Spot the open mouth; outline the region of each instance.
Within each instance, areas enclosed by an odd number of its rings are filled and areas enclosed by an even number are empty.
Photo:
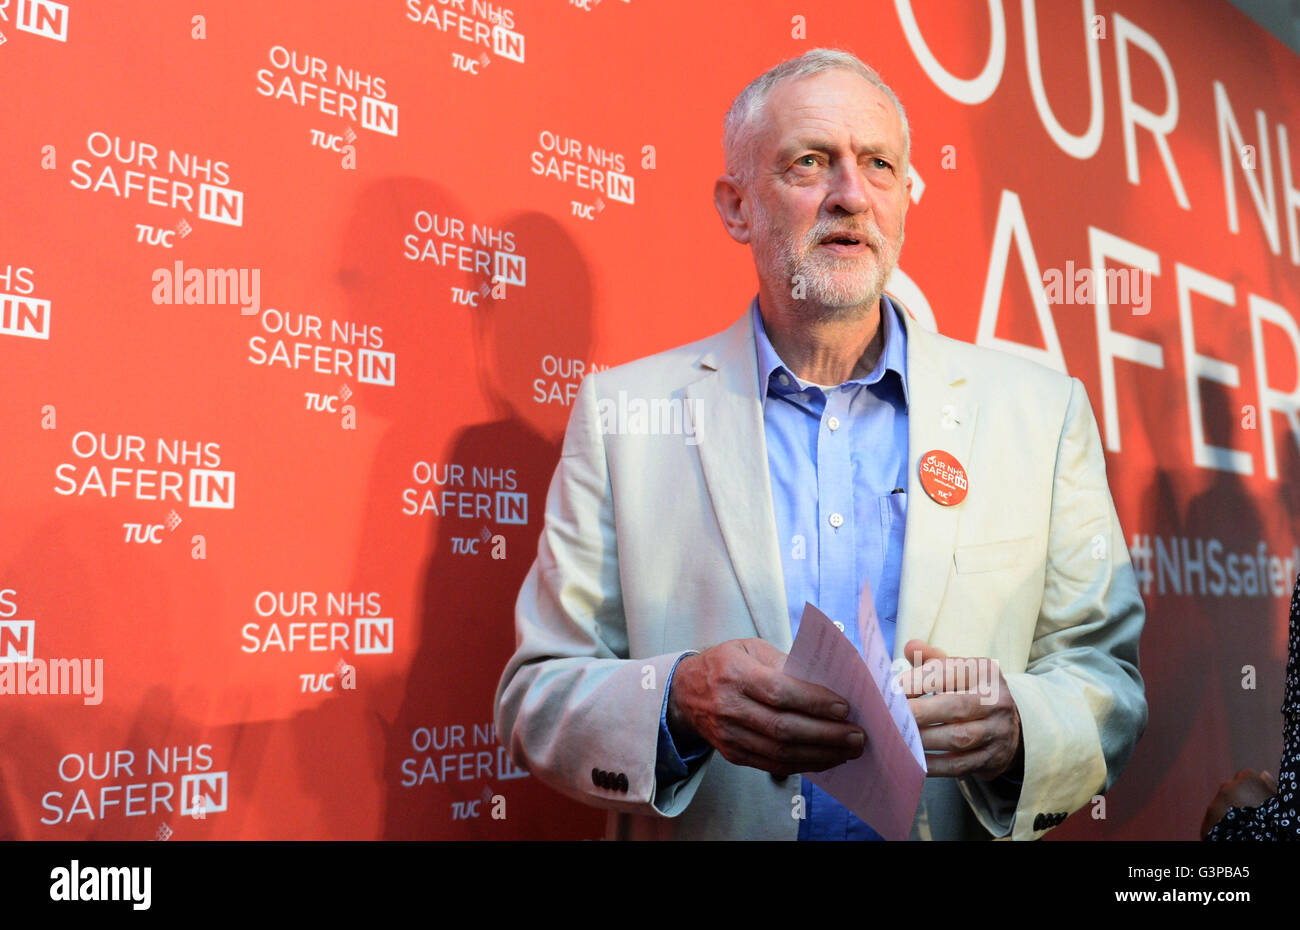
[[[837,254],[848,255],[854,255],[861,254],[870,248],[865,239],[857,235],[844,233],[846,234],[834,234],[823,239],[818,245]]]

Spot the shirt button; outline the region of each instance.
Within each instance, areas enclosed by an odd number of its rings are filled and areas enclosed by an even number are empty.
[[[843,518],[841,514],[837,513],[832,513],[829,518],[829,522],[831,526],[837,528],[841,526],[843,522]]]
[[[779,382],[784,386],[789,386],[790,380],[788,376],[784,374],[780,374],[778,378]]]
[[[840,422],[836,416],[832,416],[828,419],[827,424],[828,428],[833,431],[839,429]]]

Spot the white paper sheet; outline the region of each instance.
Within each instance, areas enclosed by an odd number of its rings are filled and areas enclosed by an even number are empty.
[[[919,802],[926,772],[925,756],[916,722],[896,678],[880,630],[869,585],[865,581],[859,607],[859,628],[866,656],[861,656],[847,637],[817,608],[806,602],[799,629],[783,671],[796,678],[823,686],[846,698],[851,708],[847,720],[864,729],[867,743],[861,756],[826,771],[804,775],[854,813],[887,840],[907,840]]]

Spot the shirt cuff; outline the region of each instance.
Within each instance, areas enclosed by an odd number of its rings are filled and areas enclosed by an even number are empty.
[[[676,667],[685,656],[699,654],[695,652],[685,652],[674,663],[665,683],[664,696],[661,712],[656,762],[656,779],[660,786],[687,777],[712,748],[710,744],[693,734],[682,739],[680,745],[673,738],[667,722],[668,699]]]

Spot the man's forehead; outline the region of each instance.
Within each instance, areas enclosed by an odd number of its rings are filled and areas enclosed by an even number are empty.
[[[783,81],[774,88],[761,112],[763,124],[761,130],[769,146],[782,144],[797,136],[840,131],[845,127],[872,131],[873,136],[885,135],[902,144],[902,123],[893,104],[883,92],[858,75],[845,71],[830,71],[797,79]]]
[[[846,70],[831,70],[777,83],[758,115],[759,125],[753,128],[761,159],[784,157],[786,148],[838,139],[847,128],[853,135],[853,145],[894,150],[894,156],[901,157],[905,144],[901,118],[889,97],[860,75]]]

